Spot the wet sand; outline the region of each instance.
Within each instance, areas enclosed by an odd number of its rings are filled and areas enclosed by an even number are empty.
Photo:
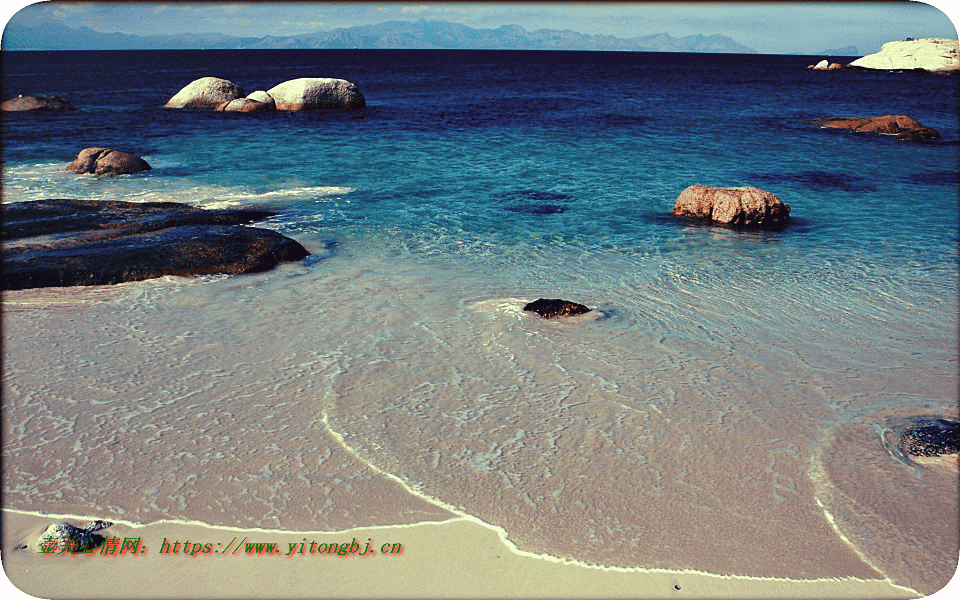
[[[526,556],[510,550],[494,530],[463,518],[443,522],[391,527],[362,528],[336,533],[225,529],[194,524],[162,523],[137,527],[117,524],[101,533],[119,538],[140,538],[148,550],[140,555],[106,556],[48,556],[37,553],[35,540],[54,518],[3,511],[3,564],[7,575],[20,590],[44,598],[587,598],[911,598],[917,595],[881,580],[860,581],[855,579],[810,581],[725,577],[693,572],[599,569]],[[234,537],[276,543],[282,550],[278,556],[247,556],[244,552],[186,556],[160,553],[163,540],[228,544]],[[309,543],[346,543],[354,539],[378,551],[363,557],[309,554]],[[384,544],[402,544],[402,553],[379,553]],[[80,526],[85,519],[67,519]],[[306,537],[305,554],[298,553]],[[292,544],[296,547],[294,554],[286,556]]]
[[[91,557],[74,557],[66,578],[96,582],[94,595],[151,596],[192,584],[190,597],[259,595],[535,597],[644,595],[651,597],[915,597],[926,591],[912,570],[878,564],[855,535],[844,535],[818,500],[834,489],[861,491],[859,472],[832,469],[847,456],[823,452],[828,488],[817,489],[809,467],[826,431],[847,431],[837,417],[868,415],[875,399],[945,414],[955,394],[955,351],[950,334],[934,333],[926,356],[913,356],[917,335],[884,341],[881,351],[837,331],[887,332],[907,325],[891,321],[867,329],[857,315],[836,322],[796,321],[793,332],[759,328],[742,332],[718,312],[711,322],[702,317],[713,300],[702,287],[634,299],[651,323],[621,323],[616,316],[568,323],[543,322],[518,310],[528,291],[491,289],[487,281],[421,264],[400,264],[378,257],[344,255],[329,268],[295,264],[247,278],[174,279],[103,288],[17,292],[4,297],[4,508],[148,525],[148,545],[201,532],[164,521],[211,523],[211,543],[253,529],[284,546],[319,530],[400,542],[418,559],[378,568],[389,557],[337,559],[339,572],[307,565],[307,560],[244,557],[212,571],[208,556],[182,560],[158,554],[102,560],[112,565],[159,561],[148,575],[110,575],[118,569],[83,566]],[[45,587],[67,557],[44,557],[3,548],[9,574]],[[50,520],[8,514],[4,544],[28,544]],[[941,559],[923,571],[944,582],[953,570]]]

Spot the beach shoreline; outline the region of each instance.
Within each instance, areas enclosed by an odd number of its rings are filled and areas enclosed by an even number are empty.
[[[63,519],[81,526],[89,517],[46,515],[4,508],[3,513],[3,564],[6,575],[21,591],[43,598],[217,598],[385,597],[404,598],[510,598],[563,597],[738,598],[753,597],[912,598],[919,594],[883,580],[797,580],[724,576],[688,571],[589,567],[555,559],[547,560],[508,547],[493,528],[462,517],[445,521],[383,527],[363,527],[337,532],[296,532],[216,527],[195,523],[168,521],[145,525],[116,524],[102,533],[121,539],[140,538],[147,551],[113,556],[98,554],[76,556],[39,554],[36,539],[51,522]],[[174,553],[172,544],[162,553],[163,542],[201,540],[205,544],[225,543],[241,536],[278,544],[276,554],[246,554],[245,545],[237,553],[197,551],[195,556]],[[356,540],[360,552],[338,556],[318,552],[326,543],[348,544]]]

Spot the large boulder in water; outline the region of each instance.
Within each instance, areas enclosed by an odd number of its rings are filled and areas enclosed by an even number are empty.
[[[215,77],[205,77],[194,81],[183,88],[164,105],[169,108],[214,109],[225,103],[245,96],[242,88],[227,80]]]
[[[811,124],[825,128],[845,129],[853,131],[896,135],[897,139],[908,141],[926,141],[940,138],[940,133],[931,128],[923,126],[920,122],[913,118],[905,115],[886,115],[873,117],[831,117],[815,120]]]
[[[941,73],[956,73],[960,70],[960,43],[957,39],[941,38],[921,38],[886,42],[878,53],[868,55],[851,62],[849,66],[857,68],[881,70],[908,70],[919,69]]]
[[[270,270],[281,262],[301,260],[310,254],[299,243],[274,231],[240,225],[271,216],[273,212],[256,210],[208,210],[171,202],[134,203],[114,201],[44,200],[8,204],[3,207],[2,238],[2,290],[110,284],[150,279],[171,275],[241,274]]]
[[[28,111],[50,111],[75,110],[75,107],[62,98],[53,95],[27,96],[21,95],[17,97],[3,102],[0,106],[0,110],[13,112]]]
[[[694,219],[736,228],[751,229],[780,230],[784,228],[789,218],[790,207],[773,194],[755,187],[732,187],[728,188],[697,185],[693,185],[685,189],[676,200],[671,215]]]
[[[136,173],[153,168],[143,159],[127,152],[97,147],[99,148],[88,148],[81,151],[73,162],[65,169],[80,174],[94,174],[98,176],[112,176]]]
[[[341,79],[325,78],[300,78],[282,83],[265,92],[275,100],[277,109],[285,111],[302,111],[332,109],[357,109],[365,107],[365,98],[353,83]]]

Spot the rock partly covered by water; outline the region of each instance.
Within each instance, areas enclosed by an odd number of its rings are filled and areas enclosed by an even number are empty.
[[[923,38],[914,40],[892,41],[884,44],[879,52],[855,60],[848,66],[879,70],[905,70],[920,69],[935,72],[957,72],[960,68],[960,44],[958,40],[945,38]]]
[[[529,303],[524,306],[523,310],[537,313],[542,317],[547,319],[572,316],[590,312],[591,309],[581,304],[559,299],[547,299],[541,298],[533,302]]]
[[[18,97],[5,101],[0,104],[0,110],[14,112],[39,110],[40,111],[51,111],[76,110],[74,106],[62,98],[54,95],[28,96],[19,95]]]
[[[899,446],[908,454],[913,456],[934,457],[949,454],[960,454],[960,422],[939,418],[937,419],[924,419],[918,420],[915,426],[900,435]]]
[[[205,77],[190,83],[167,102],[166,107],[181,108],[208,109],[231,112],[244,112],[303,111],[337,109],[357,109],[365,107],[365,99],[355,84],[341,79],[327,78],[302,78],[284,82],[266,91],[259,90],[245,97],[242,88],[227,80],[214,77]]]
[[[842,65],[838,63],[831,63],[826,59],[821,61],[815,65],[810,65],[808,68],[816,70],[834,70],[841,69]]]
[[[818,119],[811,124],[827,128],[848,129],[853,131],[896,135],[898,139],[906,141],[927,141],[940,138],[940,133],[931,128],[923,126],[920,122],[913,118],[905,115],[885,115],[873,117],[831,117]]]
[[[148,170],[152,168],[145,160],[127,152],[97,147],[99,148],[88,148],[81,151],[73,162],[67,166],[65,170],[80,174],[94,174],[98,176],[114,176],[124,174],[131,174]]]
[[[675,216],[700,220],[715,224],[746,229],[780,230],[785,227],[789,218],[790,207],[773,194],[755,187],[719,187],[694,185],[685,189],[676,200],[671,214]]]
[[[272,103],[261,102],[248,98],[240,98],[226,102],[218,106],[217,110],[228,112],[242,112],[253,113],[276,112],[276,105]]]
[[[265,92],[274,99],[278,110],[295,111],[321,110],[328,109],[357,109],[365,107],[365,99],[355,84],[341,79],[327,78],[300,78],[282,83]]]
[[[8,290],[29,288],[111,284],[149,279],[170,275],[240,274],[270,270],[281,262],[301,260],[310,254],[298,243],[272,230],[240,226],[276,214],[269,211],[253,210],[207,210],[172,202],[131,203],[127,202],[77,200],[43,200],[4,205],[2,225],[3,255],[2,289]]]
[[[37,551],[48,554],[65,551],[75,553],[97,546],[102,540],[102,536],[97,536],[96,532],[111,527],[113,523],[100,520],[95,520],[80,528],[65,522],[54,522],[41,533],[36,543]]]
[[[165,106],[169,108],[215,109],[219,106],[236,99],[244,97],[244,93],[241,87],[228,80],[215,77],[205,77],[196,80],[184,87],[167,102]]]

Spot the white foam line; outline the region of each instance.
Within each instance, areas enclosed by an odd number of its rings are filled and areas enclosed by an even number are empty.
[[[4,512],[55,519],[71,519],[83,521],[107,520],[116,525],[123,525],[136,529],[166,524],[177,525],[195,526],[222,531],[226,531],[242,533],[264,533],[282,535],[338,535],[361,531],[419,527],[446,524],[463,520],[459,518],[453,518],[442,521],[425,521],[404,524],[360,526],[341,530],[296,530],[282,529],[248,528],[218,525],[213,525],[202,521],[181,519],[164,519],[147,523],[141,523],[117,519],[103,519],[86,515],[46,513],[35,511],[7,508],[3,508]]]
[[[345,443],[344,437],[330,427],[328,414],[323,410],[321,420],[331,434],[344,449],[377,473],[395,481],[410,494],[458,515],[461,519],[452,519],[451,521],[465,520],[496,532],[502,544],[515,555],[542,560],[549,562],[600,570],[606,572],[637,573],[678,574],[695,575],[727,580],[801,582],[825,582],[852,581],[865,583],[883,581],[897,588],[911,593],[918,594],[915,590],[894,584],[889,578],[868,580],[853,577],[837,578],[797,579],[740,575],[725,575],[690,569],[682,569],[676,570],[660,568],[630,567],[621,567],[590,564],[576,559],[558,557],[546,554],[539,554],[519,549],[515,544],[508,539],[506,530],[499,526],[490,524],[439,499],[413,489],[397,476],[382,470],[360,456]]]

